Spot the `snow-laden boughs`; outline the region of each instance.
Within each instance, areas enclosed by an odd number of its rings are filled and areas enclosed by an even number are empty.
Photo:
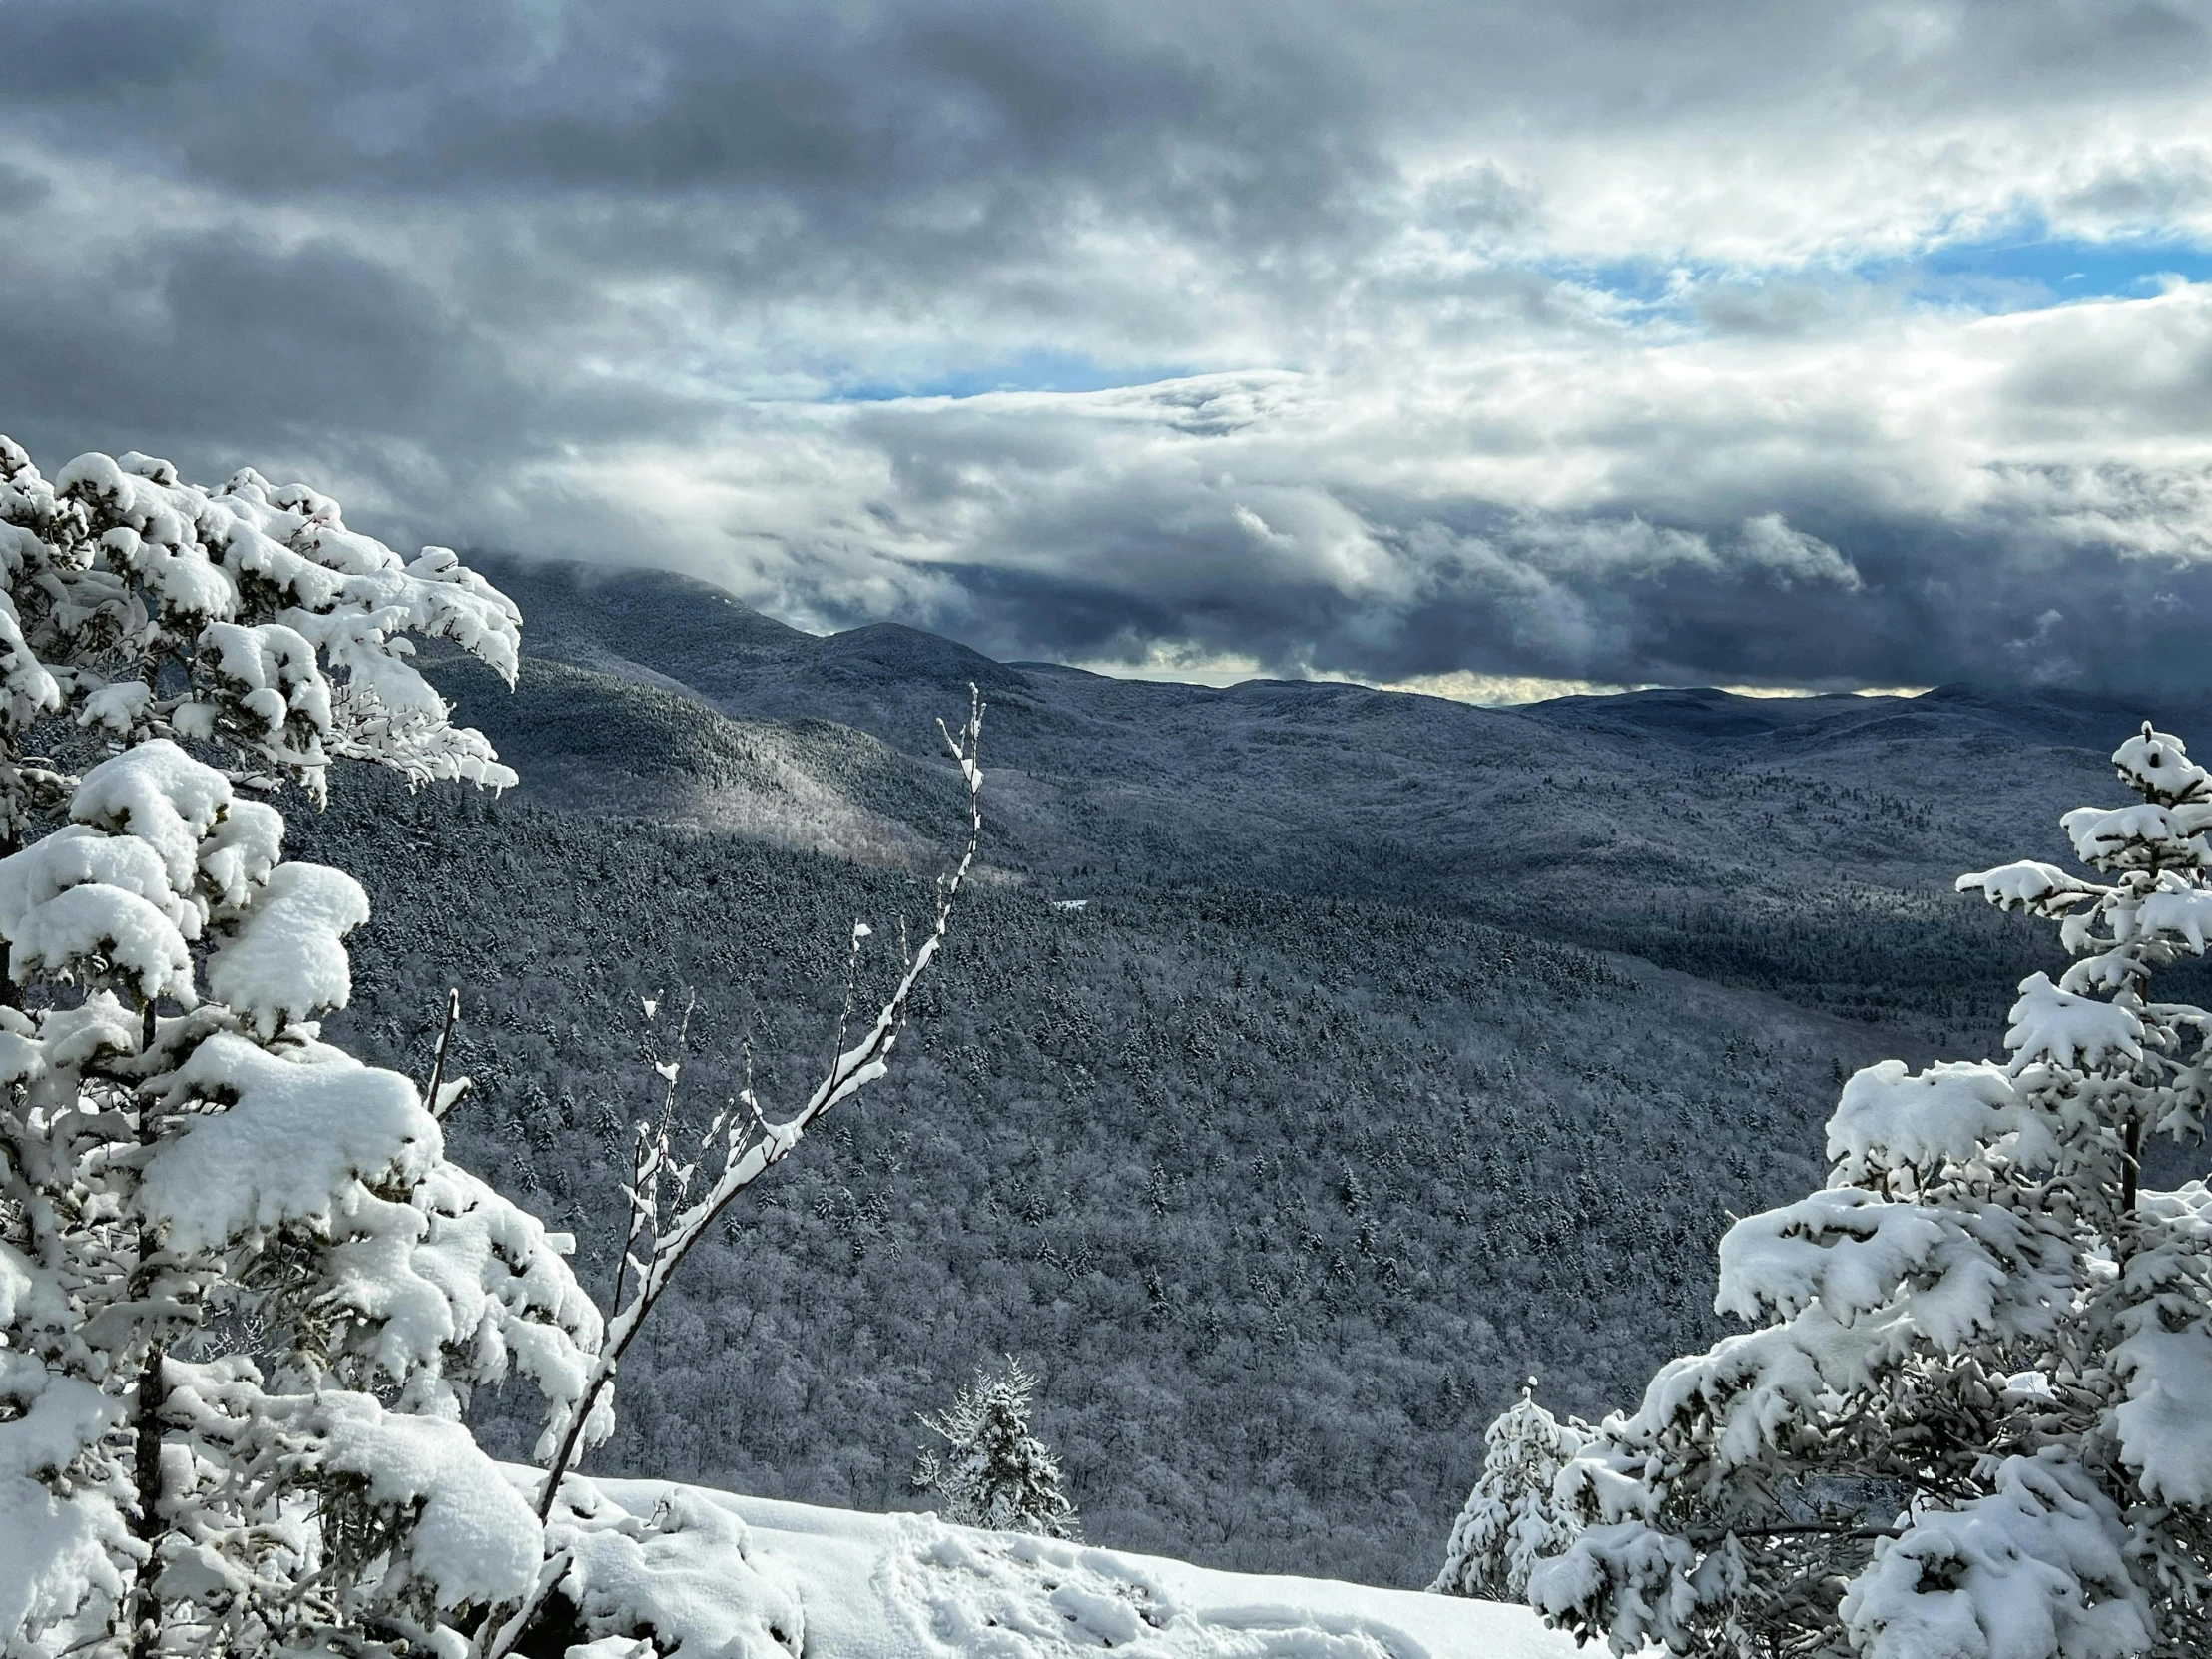
[[[2138,805],[2067,813],[2062,826],[2095,879],[2027,861],[1962,877],[1959,888],[2058,922],[2071,967],[2024,980],[2010,1014],[2005,1064],[1938,1063],[1917,1074],[1891,1060],[1852,1077],[1829,1124],[1830,1185],[1802,1201],[1738,1222],[1721,1242],[1718,1308],[1757,1327],[1660,1370],[1635,1412],[1608,1417],[1558,1475],[1553,1494],[1585,1528],[1529,1572],[1528,1600],[1557,1622],[1627,1653],[1648,1642],[1679,1653],[1933,1659],[2099,1659],[2212,1652],[2212,1194],[2196,1182],[2173,1194],[2138,1190],[2146,1136],[2201,1137],[2212,1076],[2212,1015],[2150,996],[2152,975],[2212,942],[2212,779],[2173,738],[2146,727],[2112,757]]]
[[[1561,1553],[1581,1529],[1573,1517],[1558,1510],[1552,1496],[1559,1470],[1580,1450],[1588,1426],[1572,1419],[1563,1425],[1534,1398],[1535,1380],[1529,1380],[1518,1402],[1493,1421],[1486,1430],[1484,1467],[1453,1528],[1442,1569],[1430,1587],[1433,1592],[1497,1601],[1525,1600],[1529,1572],[1538,1560]]]
[[[66,790],[68,781],[22,752],[32,722],[55,711],[122,745],[161,736],[216,743],[246,775],[300,781],[318,799],[332,759],[365,759],[396,768],[415,783],[454,778],[497,787],[514,781],[480,733],[451,724],[448,706],[412,663],[410,635],[444,639],[485,661],[512,684],[518,665],[520,617],[513,604],[445,549],[427,547],[412,561],[344,525],[338,503],[303,485],[275,486],[249,468],[216,490],[182,481],[171,463],[135,453],[80,455],[47,480],[20,447],[0,436],[0,832],[20,838]]]
[[[535,1516],[458,1420],[387,1408],[370,1392],[334,1387],[274,1391],[244,1358],[208,1364],[171,1363],[164,1416],[190,1456],[167,1457],[159,1578],[163,1644],[158,1651],[381,1651],[397,1637],[453,1653],[461,1646],[451,1618],[527,1588],[539,1569],[543,1539]]]
[[[1844,1597],[1840,1610],[1846,1630],[1868,1659],[1928,1659],[1952,1654],[2112,1656],[2144,1652],[2153,1644],[2151,1607],[2127,1568],[2123,1543],[2127,1530],[2112,1501],[2085,1472],[2053,1446],[2036,1457],[2012,1455],[1998,1464],[1984,1494],[1920,1516],[1902,1536],[1877,1540],[1869,1567]]]
[[[545,1396],[546,1441],[594,1442],[612,1427],[606,1404],[575,1425],[603,1328],[561,1257],[567,1243],[444,1158],[442,1131],[407,1078],[363,1064],[320,1040],[315,1018],[348,997],[345,936],[369,916],[362,890],[339,870],[282,858],[282,817],[168,740],[148,739],[91,769],[72,795],[69,823],[0,862],[0,929],[13,979],[40,988],[28,1011],[0,1009],[0,1652],[252,1653],[318,1650],[329,1639],[358,1654],[412,1644],[458,1652],[458,1623],[529,1592],[543,1559],[541,1520],[477,1446],[460,1419],[474,1390],[519,1373]]]
[[[0,1319],[12,1346],[0,1350],[0,1652],[33,1651],[23,1639],[51,1631],[73,1631],[85,1616],[120,1604],[127,1588],[132,1543],[126,1521],[130,1497],[109,1443],[123,1416],[118,1401],[68,1365],[88,1352],[65,1338],[72,1313],[47,1274],[10,1247],[0,1243]]]

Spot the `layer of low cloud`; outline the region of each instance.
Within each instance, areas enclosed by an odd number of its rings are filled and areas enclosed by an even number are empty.
[[[16,1],[0,86],[0,424],[54,463],[85,447],[163,450],[203,476],[246,464],[310,478],[390,536],[691,569],[804,626],[908,619],[1001,654],[1155,673],[1324,675],[1438,688],[1721,683],[1831,689],[1976,678],[2123,686],[2212,684],[2212,286],[2155,278],[2076,299],[2016,277],[1931,297],[1919,262],[2004,239],[2185,251],[2212,246],[2212,147],[2195,134],[2208,46],[2203,5],[1532,6],[1031,5],[966,3],[314,8]]]

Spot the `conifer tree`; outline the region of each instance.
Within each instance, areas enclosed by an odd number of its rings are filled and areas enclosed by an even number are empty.
[[[0,925],[15,976],[83,999],[5,1015],[9,1076],[27,1107],[7,1125],[17,1237],[0,1242],[0,1276],[16,1281],[5,1334],[20,1416],[0,1434],[37,1444],[0,1504],[0,1613],[12,1653],[57,1627],[134,1652],[276,1653],[342,1630],[361,1652],[432,1641],[469,1609],[525,1589],[539,1567],[538,1523],[459,1423],[473,1389],[519,1371],[546,1395],[551,1436],[580,1398],[600,1319],[560,1258],[566,1244],[442,1156],[439,1126],[410,1083],[321,1043],[313,1020],[348,994],[344,935],[368,917],[361,889],[339,870],[281,859],[281,817],[234,794],[224,776],[157,738],[89,771],[73,796],[72,823],[0,863]]]
[[[1028,1418],[1038,1380],[1019,1361],[1008,1356],[1003,1371],[977,1369],[973,1382],[959,1390],[948,1409],[921,1417],[923,1425],[945,1442],[942,1451],[926,1452],[917,1464],[916,1485],[939,1493],[943,1518],[954,1523],[1005,1531],[1023,1531],[1056,1538],[1077,1537],[1079,1525],[1074,1505],[1063,1491],[1057,1457],[1032,1431]]]
[[[1961,877],[1959,888],[2055,921],[2074,962],[2056,983],[2040,972],[2020,984],[2001,1063],[1937,1063],[1917,1074],[1891,1060],[1850,1078],[1828,1127],[1831,1184],[1801,1201],[1736,1224],[1721,1243],[1719,1307],[1759,1326],[1660,1370],[1635,1413],[1608,1417],[1558,1482],[1588,1526],[1566,1551],[1532,1570],[1529,1600],[1579,1635],[1607,1634],[1616,1653],[1654,1642],[1675,1653],[1908,1658],[2095,1659],[2212,1653],[2212,1193],[2195,1181],[2172,1193],[2141,1189],[2141,1150],[2150,1134],[2200,1140],[2212,1086],[2212,1013],[2152,996],[2153,975],[2212,940],[2212,779],[2176,739],[2146,726],[2112,756],[2135,805],[2069,812],[2061,824],[2095,881],[2031,860]]]
[[[1497,1601],[1523,1601],[1530,1572],[1537,1561],[1560,1553],[1572,1542],[1580,1527],[1554,1503],[1553,1485],[1562,1468],[1581,1448],[1586,1425],[1571,1420],[1563,1425],[1535,1399],[1536,1381],[1531,1378],[1517,1402],[1488,1426],[1484,1466],[1448,1540],[1444,1565],[1430,1588],[1433,1592]]]
[[[436,1098],[321,1043],[316,1019],[350,993],[344,936],[367,919],[366,896],[342,871],[282,858],[282,816],[241,789],[293,781],[318,800],[333,758],[379,761],[416,780],[512,781],[480,735],[462,729],[406,659],[406,631],[447,636],[513,677],[518,618],[513,605],[439,549],[410,563],[344,527],[334,502],[243,472],[219,493],[184,484],[165,461],[84,455],[48,484],[16,445],[0,439],[0,933],[21,1005],[0,1015],[0,1651],[118,1653],[297,1651],[338,1635],[357,1653],[458,1643],[452,1621],[529,1586],[541,1556],[538,1522],[458,1423],[473,1388],[521,1372],[545,1393],[549,1435],[568,1426],[600,1325],[560,1256],[562,1241],[442,1157]],[[25,749],[37,720],[65,718],[119,752],[75,780]],[[233,764],[221,769],[184,752],[175,736]]]

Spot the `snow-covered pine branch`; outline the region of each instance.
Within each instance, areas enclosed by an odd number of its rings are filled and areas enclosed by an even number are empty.
[[[512,685],[518,667],[520,615],[513,604],[444,548],[426,547],[412,561],[344,525],[338,503],[301,484],[277,486],[247,468],[216,490],[182,481],[172,463],[139,454],[77,456],[49,481],[18,445],[0,436],[0,831],[18,840],[67,789],[22,753],[32,722],[57,712],[120,745],[160,736],[218,744],[235,758],[234,777],[297,781],[319,800],[332,759],[362,759],[397,769],[413,783],[458,779],[497,788],[515,781],[480,732],[452,725],[447,704],[413,665],[411,635],[446,640],[486,662]]]
[[[2028,861],[1960,878],[1995,904],[2054,919],[2073,962],[2056,983],[2040,972],[2020,984],[2002,1063],[1882,1064],[1850,1078],[1828,1129],[1829,1187],[1735,1225],[1721,1243],[1719,1308],[1756,1328],[1661,1369],[1636,1411],[1606,1418],[1554,1484],[1585,1529],[1530,1571],[1529,1601],[1579,1635],[1605,1635],[1619,1654],[1653,1642],[1672,1652],[1915,1659],[1943,1655],[2076,1659],[2212,1653],[2212,1194],[2196,1181],[2171,1194],[2138,1190],[2144,1137],[2202,1138],[2212,1082],[2212,1015],[2149,995],[2154,975],[2212,940],[2212,779],[2174,738],[2146,726],[2112,756],[2137,805],[2069,812],[2062,825],[2094,880]]]
[[[979,750],[984,704],[972,685],[969,713],[957,737],[940,723],[940,733],[960,772],[967,797],[966,839],[953,869],[938,878],[934,913],[889,995],[848,1047],[852,980],[838,1025],[837,1049],[807,1101],[782,1118],[771,1118],[750,1082],[711,1121],[688,1162],[677,1159],[673,1109],[684,1059],[681,1034],[675,1059],[654,1064],[665,1090],[657,1119],[638,1122],[631,1179],[623,1188],[627,1218],[614,1307],[574,1410],[545,1463],[537,1495],[537,1516],[554,1527],[548,1538],[568,1535],[527,1595],[519,1595],[484,1622],[473,1650],[481,1659],[505,1659],[525,1637],[544,1600],[558,1590],[575,1602],[584,1592],[572,1552],[577,1529],[559,1523],[565,1487],[594,1438],[594,1427],[608,1417],[621,1361],[691,1250],[737,1197],[795,1150],[814,1122],[885,1075],[914,991],[942,948],[957,900],[974,866],[982,830]],[[870,930],[857,921],[852,932],[853,961]],[[696,1197],[692,1187],[703,1165],[714,1172]]]

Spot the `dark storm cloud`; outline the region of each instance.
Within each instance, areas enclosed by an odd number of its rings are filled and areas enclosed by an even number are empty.
[[[0,214],[21,215],[37,207],[49,194],[49,189],[41,179],[19,168],[0,163]]]
[[[1031,232],[1050,228],[1066,191],[1220,245],[1270,247],[1361,214],[1356,194],[1388,171],[1367,136],[1374,97],[1329,35],[1143,8],[1069,8],[990,1],[910,6],[641,4],[598,8],[400,6],[360,12],[282,6],[72,16],[69,8],[30,7],[18,27],[44,68],[15,74],[47,113],[39,131],[256,199],[356,192],[457,203],[489,196],[554,210],[581,198],[649,199],[693,210],[782,207],[810,231],[867,243],[883,232],[877,216],[948,197],[968,206],[982,258],[1011,251],[991,237],[999,219]]]
[[[1850,90],[1863,116],[2114,89],[2142,92],[2192,84],[2208,62],[2207,22],[2201,5],[1934,4],[1885,8],[1777,7],[1754,0],[1688,0],[1660,9],[1629,0],[1569,7],[1469,6],[1434,0],[1366,6],[1160,3],[1043,7],[1002,0],[934,0],[925,4],[728,4],[649,0],[618,7],[400,5],[364,8],[12,0],[2,86],[54,106],[105,100],[119,90],[168,92],[107,113],[146,143],[244,188],[306,180],[410,185],[442,195],[463,179],[606,181],[651,188],[705,181],[830,179],[877,196],[1016,156],[1029,165],[1127,160],[1206,142],[1257,178],[1287,145],[1294,172],[1353,128],[1425,127],[1478,102],[1561,126],[1646,127],[1693,114],[1767,108],[1823,77]],[[253,98],[210,98],[228,76],[253,76]]]
[[[220,60],[218,28],[212,14],[133,0],[12,0],[0,21],[0,93],[13,101],[68,104],[142,96],[161,87],[201,85]]]
[[[1322,673],[1398,684],[1460,674],[1621,684],[1714,682],[1841,689],[1949,682],[2092,684],[2122,690],[2212,689],[2212,566],[2166,560],[2116,560],[2102,550],[2055,550],[2028,560],[1998,537],[1964,541],[1946,525],[1863,522],[1835,533],[1856,550],[1857,584],[1791,582],[1772,571],[1673,565],[1633,572],[1555,572],[1503,542],[1499,559],[1431,565],[1414,605],[1363,604],[1327,583],[1241,576],[1234,558],[1209,563],[1223,579],[1168,594],[1068,572],[975,565],[952,569],[961,596],[950,629],[1005,658],[1143,663],[1150,643],[1169,639],[1200,647],[1200,657],[1254,662],[1260,672],[1293,677]]]
[[[2212,235],[2212,161],[2184,116],[2208,63],[2205,7],[2005,3],[1782,7],[1742,0],[1568,6],[908,2],[319,7],[11,0],[0,35],[0,423],[56,462],[82,447],[166,449],[203,476],[246,462],[310,474],[387,533],[689,566],[805,622],[907,616],[1008,654],[1128,662],[1199,657],[1387,680],[1465,673],[1617,681],[1921,682],[1965,676],[2200,679],[2212,552],[2212,305],[2196,290],[2032,322],[1918,312],[1862,270],[1967,226],[1992,236],[2018,221],[2181,240]],[[1016,381],[1149,386],[1067,396],[843,402],[852,395],[989,383]]]
[[[0,253],[0,276],[12,302],[0,308],[0,346],[14,425],[25,441],[84,442],[101,432],[137,433],[203,468],[227,469],[256,451],[403,439],[437,448],[459,463],[490,429],[502,454],[519,434],[527,393],[504,378],[498,357],[477,345],[469,328],[402,273],[324,242],[277,250],[221,230],[138,240],[94,263],[45,270],[16,254]]]
[[[525,200],[556,216],[582,196],[786,213],[788,235],[767,237],[784,254],[834,236],[850,254],[933,240],[917,207],[962,205],[979,262],[1034,253],[1020,239],[1053,233],[1070,204],[1167,231],[1236,260],[1292,270],[1382,230],[1394,143],[1446,135],[1476,109],[1511,127],[1625,134],[1785,107],[1818,68],[1866,124],[1931,103],[1951,111],[2048,93],[2186,86],[2208,63],[2201,8],[1989,4],[1904,8],[1914,28],[1883,29],[1860,8],[1780,7],[1738,0],[1655,9],[1629,1],[1572,8],[1417,3],[1370,7],[1134,4],[1062,7],[993,0],[887,5],[636,3],[619,7],[157,5],[15,0],[2,62],[25,125],[60,143],[258,199],[369,192],[459,206],[473,199]],[[1527,189],[1479,158],[1437,196],[1469,228],[1526,220]],[[2136,181],[2124,175],[2082,189],[2124,194]]]

